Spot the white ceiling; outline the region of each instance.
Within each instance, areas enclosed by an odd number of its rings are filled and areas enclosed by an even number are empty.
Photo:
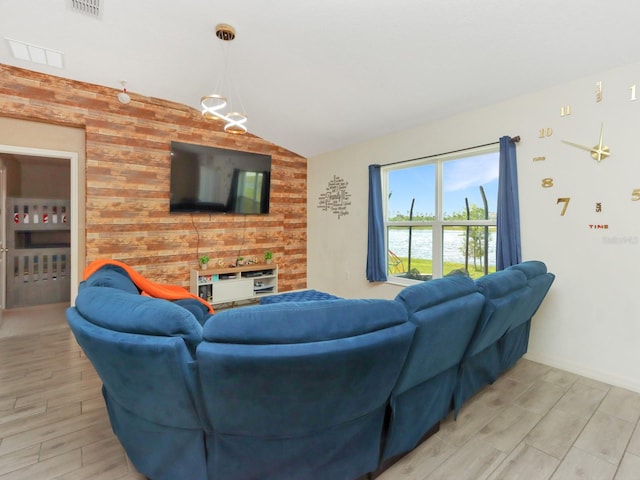
[[[226,81],[238,88],[224,92],[238,105],[238,96],[249,118],[248,131],[292,151],[308,157],[574,79],[606,69],[640,61],[640,48],[637,38],[640,2],[633,0],[329,0],[314,2],[299,0],[100,0],[102,15],[98,20],[69,10],[69,0],[0,0],[0,62],[115,88],[125,79],[130,92],[180,102],[199,109],[200,97],[213,91],[222,76],[225,46],[215,36],[215,24],[228,23],[235,27],[238,37],[227,46]],[[13,58],[4,37],[63,52],[64,69],[48,67]]]

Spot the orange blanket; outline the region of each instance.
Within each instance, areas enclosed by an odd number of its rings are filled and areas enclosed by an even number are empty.
[[[159,298],[169,300],[175,300],[192,298],[197,300],[204,304],[208,309],[210,313],[214,313],[212,306],[203,299],[179,286],[158,284],[150,281],[127,265],[119,261],[110,259],[100,259],[92,262],[85,268],[83,276],[85,280],[102,267],[106,265],[114,265],[119,267],[126,271],[126,272],[134,283],[142,292],[142,293],[155,298]]]

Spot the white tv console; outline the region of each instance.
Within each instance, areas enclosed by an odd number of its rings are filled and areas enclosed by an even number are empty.
[[[263,263],[244,266],[202,270],[192,269],[190,277],[190,291],[214,305],[231,302],[257,299],[262,296],[276,294],[278,290],[278,269],[277,265]]]

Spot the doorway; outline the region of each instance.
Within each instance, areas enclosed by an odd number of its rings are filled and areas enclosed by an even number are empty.
[[[73,303],[77,292],[78,248],[78,154],[73,152],[4,145],[0,145],[0,203],[0,240],[2,244],[0,259],[0,307],[12,308],[64,302]]]

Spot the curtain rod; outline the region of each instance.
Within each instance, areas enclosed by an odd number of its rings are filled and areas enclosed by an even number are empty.
[[[498,144],[501,142],[497,141],[495,142],[491,142],[486,144],[469,147],[464,148],[443,153],[436,154],[405,160],[383,164],[380,166],[390,166],[405,163],[412,162],[418,160],[433,158],[442,156],[466,151]],[[510,143],[518,143],[520,140],[520,136],[510,137]]]

